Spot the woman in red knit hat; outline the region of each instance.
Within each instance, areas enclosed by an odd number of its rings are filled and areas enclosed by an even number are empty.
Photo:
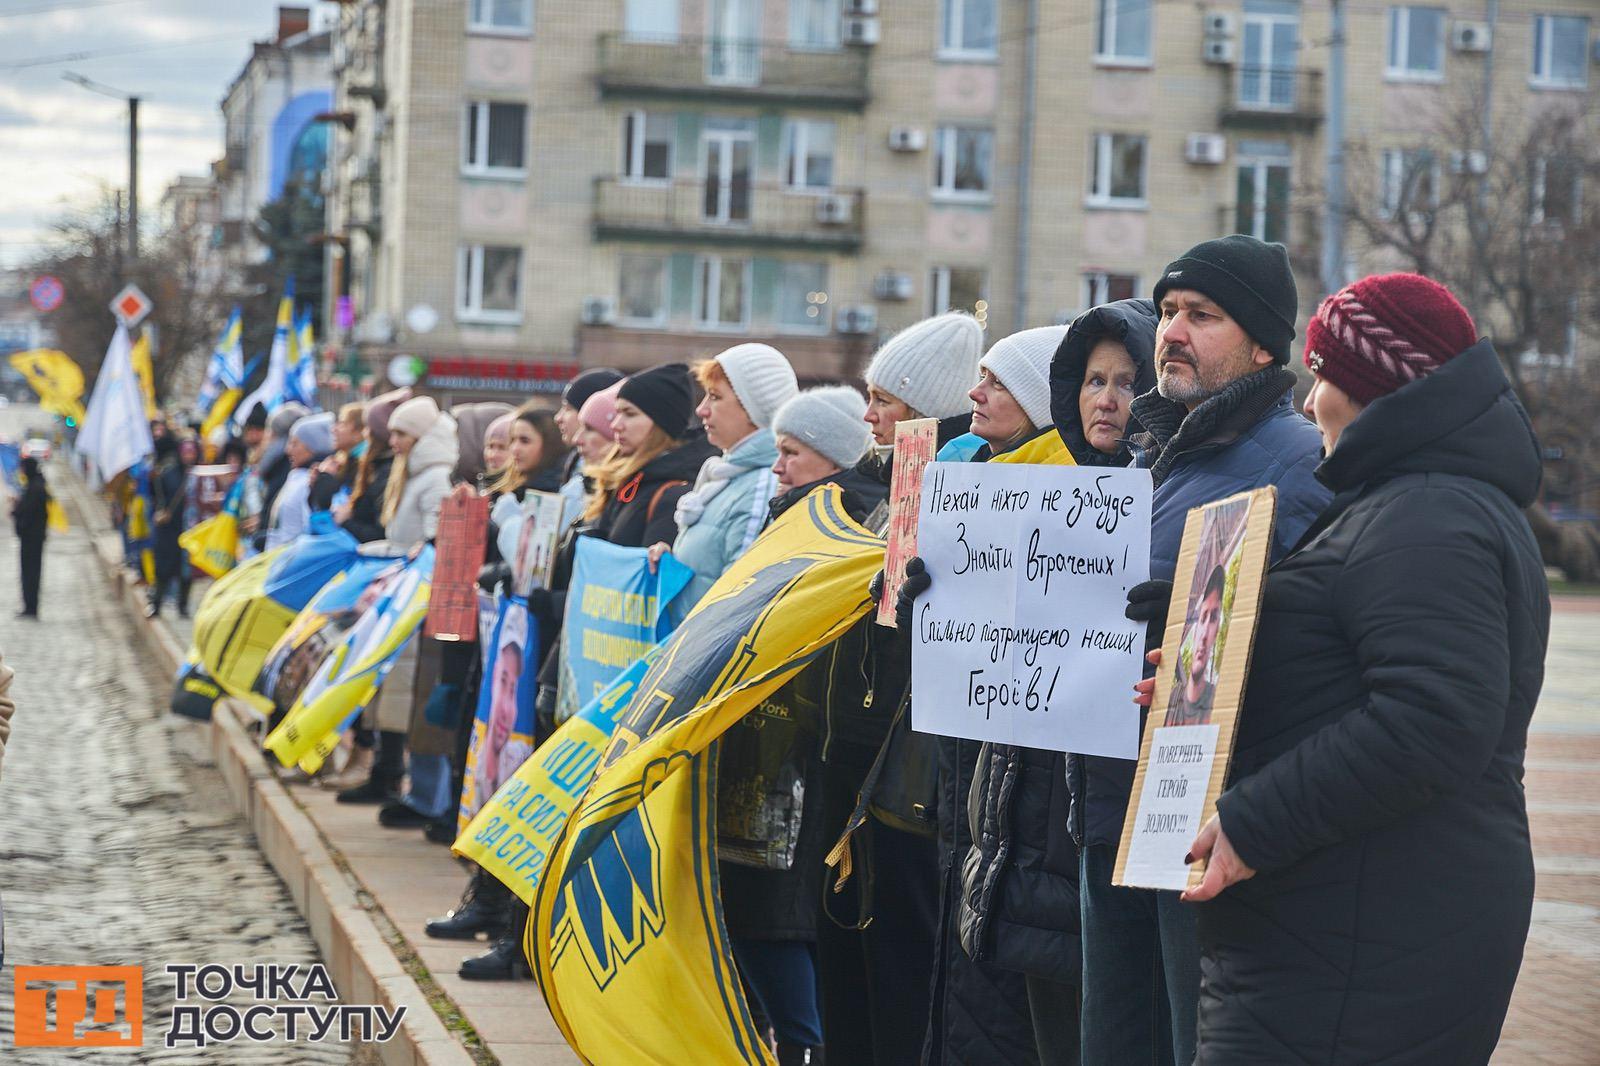
[[[1471,317],[1443,286],[1415,274],[1365,278],[1325,300],[1308,328],[1304,360],[1316,378],[1305,408],[1323,434],[1326,454],[1316,474],[1337,495],[1296,548],[1269,571],[1229,786],[1191,851],[1208,862],[1204,882],[1184,897],[1198,903],[1203,956],[1198,1064],[1480,1064],[1489,1062],[1505,1016],[1528,932],[1534,875],[1521,779],[1527,727],[1542,681],[1550,602],[1539,551],[1522,512],[1538,489],[1541,462],[1534,435],[1490,342],[1478,340]]]

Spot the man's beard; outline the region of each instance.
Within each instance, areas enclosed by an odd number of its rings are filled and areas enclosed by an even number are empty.
[[[1217,395],[1233,382],[1259,370],[1253,361],[1254,344],[1246,338],[1241,346],[1221,361],[1208,367],[1201,364],[1192,351],[1185,346],[1168,344],[1160,349],[1160,368],[1157,390],[1162,397],[1192,408]],[[1167,361],[1171,356],[1185,360],[1194,374],[1182,377],[1167,372]]]

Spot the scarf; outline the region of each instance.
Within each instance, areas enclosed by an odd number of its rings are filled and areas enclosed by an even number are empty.
[[[675,510],[675,521],[680,532],[700,521],[707,506],[729,483],[747,470],[762,468],[768,465],[758,459],[759,451],[739,456],[737,445],[733,452],[706,459],[699,472],[693,488],[681,496]],[[776,485],[776,477],[768,472],[769,483],[758,486],[758,497],[764,500],[770,497]]]
[[[1147,431],[1131,439],[1136,448],[1158,453],[1150,468],[1154,485],[1159,486],[1180,456],[1208,444],[1237,436],[1260,421],[1295,383],[1295,373],[1286,367],[1271,367],[1236,380],[1190,412],[1179,402],[1166,399],[1155,390],[1133,399],[1130,412]]]

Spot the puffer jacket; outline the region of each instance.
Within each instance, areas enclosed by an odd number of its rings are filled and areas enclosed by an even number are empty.
[[[1229,786],[1218,803],[1223,831],[1255,875],[1199,907],[1203,975],[1198,1063],[1422,1066],[1487,1064],[1500,1034],[1529,927],[1534,875],[1522,779],[1527,727],[1541,688],[1549,622],[1549,593],[1538,548],[1522,510],[1535,499],[1541,467],[1538,444],[1491,345],[1485,340],[1427,375],[1372,403],[1346,428],[1316,476],[1337,494],[1295,551],[1268,572]]]
[[[592,533],[614,544],[629,547],[645,547],[657,542],[673,543],[677,535],[675,512],[679,499],[689,490],[705,461],[717,452],[698,429],[684,442],[652,459],[630,479],[621,485],[600,514]]]
[[[768,521],[768,507],[778,483],[771,469],[778,455],[771,429],[758,429],[725,454],[706,459],[690,490],[680,495],[674,512],[678,533],[672,544],[673,555],[695,572],[684,593],[674,601],[674,609],[686,611],[699,601],[733,561],[747,549]]]
[[[381,520],[382,503],[392,470],[393,454],[386,450],[372,459],[371,478],[365,490],[361,495],[351,497],[349,515],[342,524],[343,528],[363,544],[384,539],[384,532]]]
[[[963,866],[960,930],[963,947],[972,958],[1060,983],[1078,985],[1081,979],[1078,851],[1069,831],[1066,761],[1079,756],[1002,744],[983,744],[978,757],[968,811],[972,841]],[[1126,466],[1132,459],[1125,445],[1109,455],[1087,445],[1078,400],[1091,350],[1103,339],[1120,340],[1135,364],[1134,395],[1155,387],[1153,357],[1157,315],[1152,301],[1141,299],[1106,304],[1081,314],[1070,327],[1051,363],[1052,414],[1057,431],[1079,466]],[[1124,439],[1138,430],[1137,421],[1130,421]]]
[[[442,413],[428,431],[418,439],[406,457],[406,480],[394,514],[385,527],[385,538],[397,548],[405,550],[433,539],[437,531],[440,508],[451,489],[451,472],[459,458],[455,419]]]
[[[1289,368],[1273,366],[1238,380],[1191,412],[1151,391],[1134,399],[1131,412],[1145,430],[1131,440],[1141,466],[1150,466],[1154,487],[1150,570],[1151,578],[1172,580],[1188,510],[1268,484],[1277,486],[1277,508],[1271,559],[1285,556],[1332,496],[1314,476],[1322,445],[1318,430],[1293,408],[1291,391],[1295,378]],[[1072,803],[1071,827],[1079,846],[1119,844],[1136,761],[1088,755],[1067,761]]]

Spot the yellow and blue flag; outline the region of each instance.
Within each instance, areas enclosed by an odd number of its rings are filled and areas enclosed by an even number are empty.
[[[278,308],[272,345],[268,355],[267,371],[262,384],[235,407],[235,421],[241,424],[258,402],[270,413],[288,400],[290,352],[294,341],[293,328],[294,282],[292,276],[286,283]]]
[[[82,398],[85,384],[81,367],[64,352],[52,349],[34,349],[10,355],[10,364],[23,375],[39,397],[41,404],[46,410],[81,423],[85,414]]]
[[[750,1016],[731,952],[717,890],[713,741],[815,658],[871,609],[867,583],[882,563],[884,544],[844,513],[841,490],[831,485],[817,489],[777,520],[723,575],[660,650],[631,696],[537,887],[524,945],[553,1016],[572,1047],[588,1062],[699,1062],[771,1064],[773,1060]]]

